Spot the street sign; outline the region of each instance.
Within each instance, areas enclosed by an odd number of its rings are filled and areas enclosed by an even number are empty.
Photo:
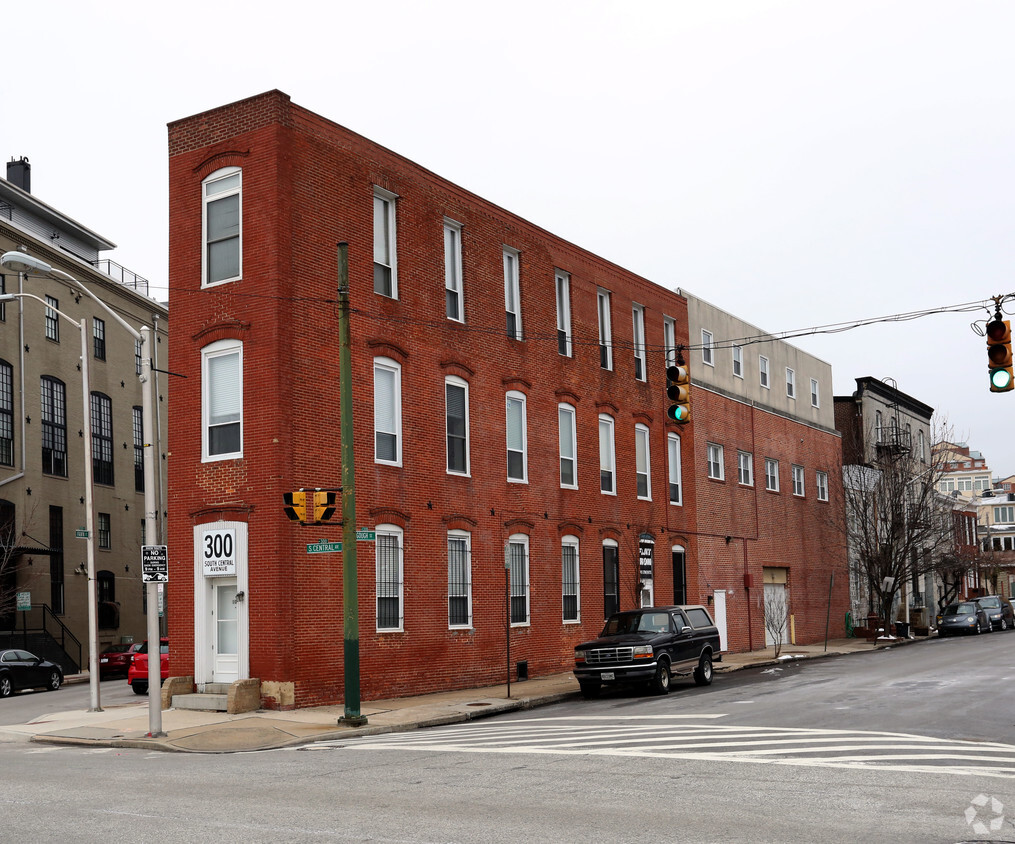
[[[17,611],[31,611],[31,593],[27,591],[16,592]]]
[[[79,528],[75,530],[75,538],[81,538],[88,539],[90,534],[88,530],[84,528]]]
[[[308,554],[321,553],[337,553],[342,551],[342,542],[330,542],[323,540],[317,543],[309,544],[306,547]]]
[[[168,581],[168,560],[167,545],[143,545],[142,550],[142,583],[164,583]]]
[[[357,529],[356,534],[356,541],[375,541],[375,531],[367,529]]]

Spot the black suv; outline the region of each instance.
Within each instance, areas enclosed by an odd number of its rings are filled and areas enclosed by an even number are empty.
[[[1013,619],[1013,608],[1007,599],[995,595],[982,597],[975,599],[984,609],[991,623],[991,628],[1002,631],[1008,630],[1015,626],[1015,619]]]
[[[664,606],[644,608],[614,614],[607,621],[599,639],[576,645],[574,673],[586,699],[597,696],[602,686],[647,682],[658,694],[667,694],[673,674],[687,675],[692,673],[697,685],[710,685],[713,675],[713,661],[721,661],[719,632],[704,606]]]

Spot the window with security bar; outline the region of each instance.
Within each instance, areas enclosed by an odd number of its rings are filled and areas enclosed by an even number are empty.
[[[42,473],[67,477],[66,406],[65,384],[57,379],[43,375],[40,381],[42,444]]]
[[[562,539],[562,603],[563,613],[562,618],[564,622],[580,622],[579,582],[578,543],[577,537],[567,536]]]
[[[529,624],[529,581],[528,558],[528,536],[519,535],[509,540],[508,551],[508,557],[510,576],[510,593],[511,625]]]
[[[401,529],[383,529],[379,527],[375,531],[377,621],[377,631],[401,630],[403,623],[403,583],[402,538]]]
[[[0,464],[9,466],[13,466],[14,454],[14,420],[13,413],[14,403],[13,380],[13,367],[5,361],[0,361]]]
[[[92,458],[93,462],[93,479],[96,484],[114,485],[111,399],[102,393],[91,393]]]
[[[604,618],[608,618],[613,614],[619,611],[619,550],[617,544],[604,544],[603,549],[604,612]]]
[[[144,449],[143,426],[143,408],[134,405],[132,412],[134,447],[134,459],[135,491],[144,492]]]
[[[448,540],[448,619],[449,627],[472,627],[471,589],[471,567],[470,538],[468,534],[464,533],[449,533]]]

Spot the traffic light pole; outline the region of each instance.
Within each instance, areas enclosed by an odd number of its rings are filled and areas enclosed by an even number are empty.
[[[368,720],[360,713],[360,672],[356,522],[354,475],[352,384],[349,318],[349,306],[348,243],[342,242],[337,246],[338,268],[340,420],[343,535],[343,608],[344,630],[344,715],[337,723],[357,727],[366,724]]]

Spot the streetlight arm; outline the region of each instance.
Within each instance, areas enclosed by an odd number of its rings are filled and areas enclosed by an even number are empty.
[[[54,312],[72,324],[77,328],[80,328],[81,322],[54,307],[44,299],[34,294],[26,293],[15,294],[15,293],[0,294],[0,302],[5,302],[23,298],[30,298],[40,302],[50,310]]]
[[[132,335],[136,341],[141,341],[142,337],[140,333],[115,312],[83,283],[78,279],[56,268],[52,268],[49,274],[53,277],[70,282],[75,284],[97,303],[111,316]]]

